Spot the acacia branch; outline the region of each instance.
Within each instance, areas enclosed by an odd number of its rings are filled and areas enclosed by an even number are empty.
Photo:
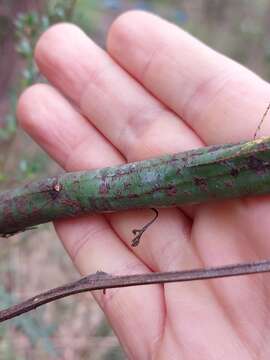
[[[262,261],[234,264],[225,266],[205,268],[181,271],[169,272],[160,272],[156,273],[116,276],[102,272],[98,272],[85,277],[77,281],[69,283],[60,287],[55,288],[35,296],[16,305],[14,305],[4,310],[0,311],[0,322],[10,319],[30,311],[44,304],[75,294],[88,291],[99,290],[106,290],[112,288],[116,288],[143,285],[158,284],[199,280],[228,277],[261,273],[270,272],[270,260],[262,260]]]
[[[112,212],[130,209],[178,206],[189,203],[199,203],[255,195],[270,194],[270,137],[244,143],[216,145],[172,155],[165,155],[161,157],[113,167],[95,170],[61,174],[52,178],[47,178],[31,183],[19,188],[0,193],[0,236],[8,237],[20,231],[24,231],[39,224],[62,218],[75,217],[84,214]]]

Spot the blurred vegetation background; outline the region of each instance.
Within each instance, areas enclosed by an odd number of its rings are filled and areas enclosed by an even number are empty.
[[[6,189],[36,178],[61,171],[55,163],[25,134],[17,126],[15,112],[18,96],[26,87],[36,82],[45,81],[39,73],[33,58],[34,46],[40,34],[53,24],[62,21],[70,21],[80,26],[101,46],[105,46],[106,34],[111,23],[122,12],[131,9],[143,9],[160,15],[184,28],[211,46],[245,65],[266,79],[270,80],[270,30],[268,25],[270,13],[270,3],[266,0],[192,0],[145,0],[64,0],[0,0],[0,189]],[[116,339],[98,307],[89,295],[83,294],[51,304],[0,326],[0,360],[49,359],[125,359]],[[10,239],[2,239],[0,258],[0,307],[3,308],[15,302],[78,277],[74,268],[58,241],[51,225],[44,225],[37,230],[20,234]]]

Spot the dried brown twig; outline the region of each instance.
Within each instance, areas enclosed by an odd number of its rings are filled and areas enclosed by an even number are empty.
[[[85,277],[79,280],[50,290],[4,310],[0,311],[0,322],[10,319],[30,311],[42,305],[64,297],[83,292],[95,290],[102,290],[119,287],[125,287],[141,285],[160,284],[174,282],[179,282],[211,279],[261,273],[270,272],[270,260],[264,260],[262,261],[243,263],[217,267],[206,268],[181,271],[157,273],[115,276],[102,272],[98,272]]]

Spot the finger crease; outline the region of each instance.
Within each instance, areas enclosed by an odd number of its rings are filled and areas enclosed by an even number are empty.
[[[192,93],[183,105],[183,109],[182,113],[183,119],[189,123],[192,128],[192,119],[196,119],[198,122],[198,113],[201,117],[205,114],[211,103],[215,102],[217,97],[223,90],[231,79],[232,74],[227,72],[220,72],[220,71],[215,74],[202,81],[197,85]]]
[[[147,79],[147,74],[149,69],[152,65],[152,64],[159,54],[163,51],[164,45],[161,43],[155,47],[147,60],[144,65],[139,76],[140,82],[145,83],[146,77]]]
[[[75,261],[79,253],[83,248],[89,241],[94,239],[97,234],[108,231],[108,227],[103,225],[104,226],[95,227],[97,228],[93,229],[92,226],[83,236],[79,238],[79,240],[74,243],[69,252],[72,259],[75,263]]]

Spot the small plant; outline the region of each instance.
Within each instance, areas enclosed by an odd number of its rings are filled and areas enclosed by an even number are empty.
[[[4,122],[4,127],[0,128],[0,141],[9,141],[13,139],[17,131],[16,108],[18,97],[25,88],[39,81],[45,81],[41,76],[35,63],[34,56],[35,45],[42,32],[49,28],[51,25],[60,21],[66,21],[71,19],[75,5],[75,0],[67,1],[51,1],[47,2],[42,13],[35,11],[31,11],[19,14],[14,21],[15,33],[15,48],[17,53],[22,61],[22,66],[19,76],[9,91],[10,111],[5,117]],[[51,338],[57,326],[47,326],[43,319],[43,311],[37,311],[34,316],[27,317],[23,316],[11,322],[12,328],[26,336],[30,344],[33,346],[41,345],[44,352],[51,356],[55,357],[57,354]],[[17,171],[19,172],[18,179],[22,178],[30,178],[42,171],[45,163],[45,159],[43,153],[36,156],[31,156],[30,160],[23,157],[19,159]],[[2,326],[0,329],[0,339],[5,339],[0,347],[0,358],[18,359],[15,354],[13,358],[14,348],[13,341],[9,334],[9,327]],[[0,286],[0,299],[1,307],[9,306],[18,301],[4,287]],[[0,171],[0,181],[6,181],[11,175]]]
[[[17,126],[15,113],[17,100],[20,93],[27,87],[42,79],[34,60],[34,53],[35,45],[42,32],[49,28],[53,24],[62,21],[66,21],[72,18],[76,2],[76,0],[69,0],[67,1],[52,1],[46,2],[45,8],[42,14],[41,14],[36,11],[31,11],[19,14],[14,21],[16,41],[15,45],[16,51],[19,54],[23,61],[23,66],[16,84],[16,90],[12,89],[10,92],[10,113],[6,115],[4,123],[6,123],[4,127],[0,129],[0,141],[6,141],[11,139],[16,132]]]

